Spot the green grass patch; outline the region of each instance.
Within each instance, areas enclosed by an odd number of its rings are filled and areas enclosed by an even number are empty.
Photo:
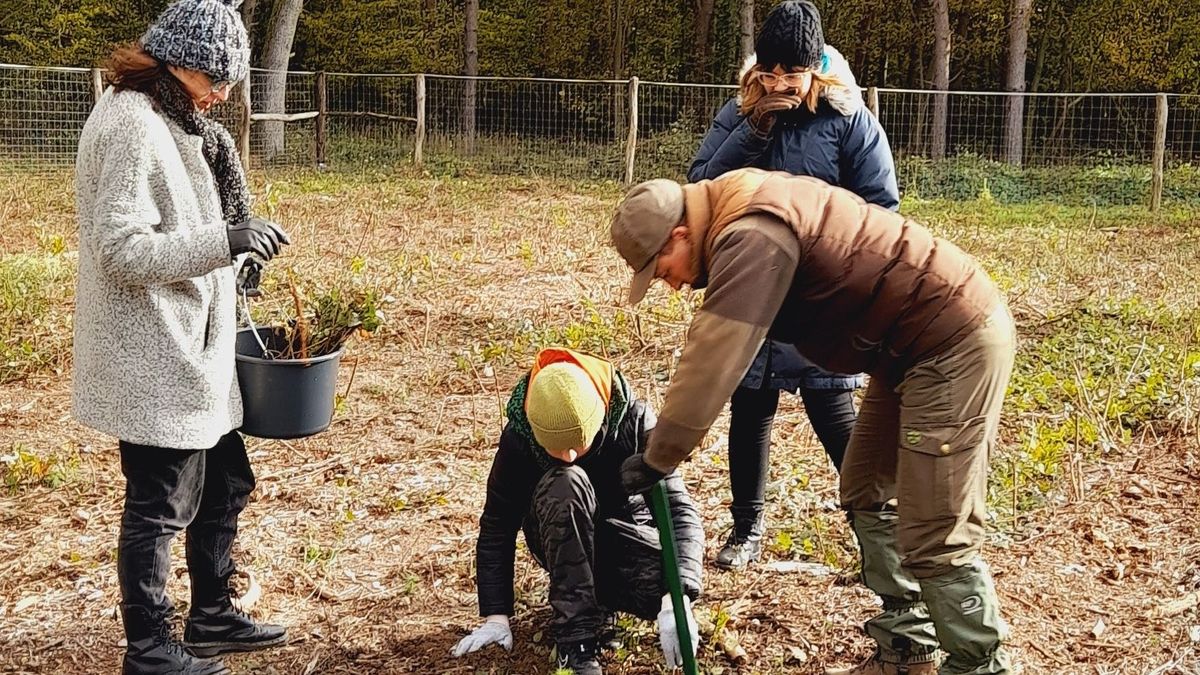
[[[34,253],[24,254],[0,255],[0,366],[0,383],[11,382],[43,369],[62,369],[68,361],[72,336],[72,323],[63,301],[73,293],[74,263],[62,255]]]
[[[1169,436],[1195,423],[1200,405],[1200,314],[1134,298],[1121,301],[1091,301],[1026,328],[1006,403],[1007,438],[1013,439],[994,466],[991,505],[1002,518],[1014,519],[1020,512],[1040,505],[1057,492],[1060,498],[1079,498],[1078,485],[1060,482],[1084,463],[1138,441],[1144,435]]]

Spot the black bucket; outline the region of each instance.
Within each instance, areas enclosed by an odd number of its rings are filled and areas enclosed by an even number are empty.
[[[293,439],[309,436],[325,430],[331,423],[334,410],[338,369],[342,351],[323,356],[306,359],[265,359],[251,327],[238,331],[235,345],[236,361],[244,414],[241,432],[250,436],[272,439]],[[269,350],[278,348],[283,337],[282,329],[259,327],[258,333]]]

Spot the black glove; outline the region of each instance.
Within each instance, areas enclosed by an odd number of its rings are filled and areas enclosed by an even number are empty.
[[[227,231],[231,255],[235,257],[242,254],[249,253],[258,257],[264,262],[268,261],[278,254],[284,245],[290,244],[290,240],[280,226],[270,221],[253,217],[242,223],[229,227]]]
[[[664,478],[667,474],[652,467],[645,462],[644,453],[636,453],[625,459],[622,463],[620,472],[623,486],[628,495],[635,495],[642,494],[650,490],[656,483]]]

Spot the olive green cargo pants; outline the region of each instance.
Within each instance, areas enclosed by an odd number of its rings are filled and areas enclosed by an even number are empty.
[[[841,470],[841,499],[863,551],[863,582],[883,599],[883,612],[866,623],[866,630],[878,643],[883,660],[898,663],[915,663],[935,660],[939,646],[949,655],[939,671],[944,674],[998,674],[1011,672],[1002,644],[1007,634],[989,572],[980,555],[985,533],[988,462],[997,434],[1002,404],[1014,361],[1015,333],[1010,313],[1002,305],[979,327],[948,350],[910,368],[898,382],[872,377]]]

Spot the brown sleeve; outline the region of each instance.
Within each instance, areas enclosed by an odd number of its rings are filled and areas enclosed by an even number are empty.
[[[730,225],[715,243],[709,269],[709,282],[703,304],[689,328],[681,359],[668,389],[664,406],[657,425],[651,434],[645,460],[654,468],[668,473],[689,456],[720,413],[751,364],[790,287],[797,264],[798,246],[795,236],[787,226],[773,217],[757,215],[745,218]]]

